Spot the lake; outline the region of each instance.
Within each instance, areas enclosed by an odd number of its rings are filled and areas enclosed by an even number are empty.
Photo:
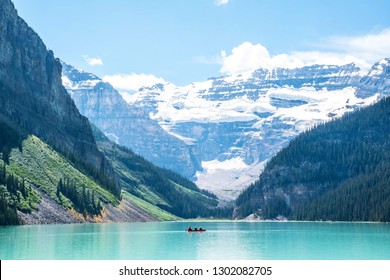
[[[191,260],[245,259],[288,260],[341,260],[345,259],[356,260],[390,260],[390,224],[369,223],[287,222],[185,222],[96,224],[44,225],[0,227],[0,260],[31,260],[119,260],[123,259],[144,260],[162,259]],[[184,231],[189,227],[204,227],[208,231],[201,233],[188,233]]]

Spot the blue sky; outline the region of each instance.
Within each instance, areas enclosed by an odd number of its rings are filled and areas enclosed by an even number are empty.
[[[313,63],[343,64],[354,61],[364,68],[384,57],[390,57],[390,1],[386,0],[329,0],[325,1],[299,0],[147,0],[139,1],[117,0],[13,0],[19,14],[41,37],[49,49],[53,50],[56,56],[67,62],[87,71],[92,72],[112,83],[117,87],[129,90],[136,88],[144,83],[152,83],[164,80],[180,85],[184,85],[194,81],[202,81],[210,77],[238,73],[261,67],[297,67]]]

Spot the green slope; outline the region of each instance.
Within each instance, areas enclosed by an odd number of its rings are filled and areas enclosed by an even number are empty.
[[[118,206],[120,202],[115,196],[97,183],[94,179],[87,176],[73,165],[70,161],[35,136],[29,136],[24,140],[20,140],[20,146],[12,148],[6,147],[7,154],[1,153],[2,158],[8,160],[0,160],[0,225],[19,224],[21,222],[17,215],[16,210],[26,213],[39,209],[37,207],[41,200],[38,190],[42,191],[50,196],[53,200],[62,205],[80,218],[83,214],[91,217],[95,215],[99,216],[103,215],[100,210],[99,213],[92,213],[86,208],[82,208],[64,189],[75,185],[77,194],[82,197],[84,192],[93,193],[97,203],[104,205],[108,203],[114,206]],[[177,217],[157,207],[153,204],[147,201],[133,195],[124,190],[122,194],[122,199],[127,200],[141,209],[146,213],[158,220],[177,220]],[[145,195],[156,204],[163,201],[146,187],[139,185],[140,189],[145,190]],[[7,126],[3,131],[9,132],[8,136],[13,135],[12,139],[19,139],[16,131]],[[60,182],[63,184],[63,191],[59,193],[58,188]],[[124,173],[130,171],[121,169]]]
[[[30,136],[25,140],[23,141],[22,150],[13,149],[10,155],[10,163],[8,167],[8,170],[19,177],[28,179],[32,183],[43,190],[53,198],[57,198],[56,192],[60,179],[69,179],[75,182],[76,186],[84,186],[93,191],[94,191],[103,199],[114,205],[120,204],[119,203],[118,199],[111,193],[97,184],[93,179],[87,176],[77,169],[66,159],[50,147],[35,136]]]
[[[213,214],[217,206],[218,202],[215,196],[198,188],[194,183],[170,171],[155,166],[126,148],[110,141],[94,126],[94,133],[100,150],[104,153],[119,176],[122,190],[172,214],[184,218],[208,217]]]
[[[0,163],[1,170],[0,177],[0,224],[17,224],[21,222],[17,215],[17,210],[26,213],[36,210],[41,201],[40,192],[47,193],[54,203],[60,204],[78,218],[91,220],[104,214],[105,205],[109,204],[115,207],[119,206],[121,202],[116,196],[100,185],[96,179],[90,176],[69,158],[61,154],[35,136],[23,134],[7,125],[0,122],[3,133],[0,139],[1,158]],[[98,146],[113,167],[119,179],[119,184],[122,189],[122,199],[126,200],[149,216],[159,220],[176,220],[180,218],[210,217],[218,213],[227,216],[229,211],[217,208],[218,201],[214,195],[200,189],[192,182],[170,171],[159,168],[127,149],[109,141],[98,129],[96,133]]]
[[[37,209],[41,201],[40,190],[49,195],[52,200],[61,205],[79,218],[96,217],[103,215],[104,209],[107,203],[115,207],[121,203],[117,197],[99,184],[96,179],[89,176],[69,159],[59,153],[37,137],[32,135],[26,136],[6,125],[1,123],[4,137],[0,137],[1,158],[0,167],[4,178],[0,178],[0,224],[17,224],[21,222],[17,217],[16,210],[27,213]],[[156,167],[141,157],[124,148],[113,143],[100,134],[98,144],[114,168],[122,188],[122,199],[126,200],[157,220],[176,220],[180,218],[208,217],[213,214],[218,202],[213,195],[200,190],[191,182],[169,171]]]
[[[180,218],[170,213],[165,211],[150,203],[138,197],[133,195],[127,191],[123,191],[122,193],[123,195],[123,199],[125,199],[133,203],[139,207],[147,213],[155,217],[157,220],[162,221],[172,221],[179,220]]]
[[[27,136],[4,123],[0,123],[1,131],[0,144],[1,156],[0,165],[1,169],[0,176],[0,225],[13,224],[18,224],[22,221],[15,217],[16,210],[26,213],[30,213],[38,208],[37,205],[42,201],[38,191],[42,191],[50,196],[52,200],[69,210],[74,210],[73,213],[78,213],[87,216],[101,215],[101,210],[102,204],[108,203],[117,206],[120,202],[116,196],[97,183],[95,179],[88,176],[81,170],[77,169],[71,161],[53,149],[34,135]],[[64,185],[61,191],[57,187],[64,181]],[[67,189],[71,182],[73,193]],[[65,187],[65,182],[69,183]]]

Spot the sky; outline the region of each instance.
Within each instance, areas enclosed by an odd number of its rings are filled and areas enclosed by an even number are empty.
[[[354,62],[364,70],[368,70],[371,65],[385,57],[390,57],[390,0],[328,0],[324,1],[300,0],[108,0],[13,0],[19,14],[40,36],[49,49],[54,50],[55,56],[72,65],[97,75],[122,90],[135,90],[140,87],[166,81],[179,85],[186,85],[192,82],[205,80],[211,77],[235,74],[256,69],[261,67],[268,68],[282,67],[293,68],[316,63],[339,65]]]

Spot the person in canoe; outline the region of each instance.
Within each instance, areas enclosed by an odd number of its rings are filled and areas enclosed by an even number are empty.
[[[190,226],[187,230],[187,232],[205,232],[206,230],[201,227],[198,229],[196,226],[193,230]]]

